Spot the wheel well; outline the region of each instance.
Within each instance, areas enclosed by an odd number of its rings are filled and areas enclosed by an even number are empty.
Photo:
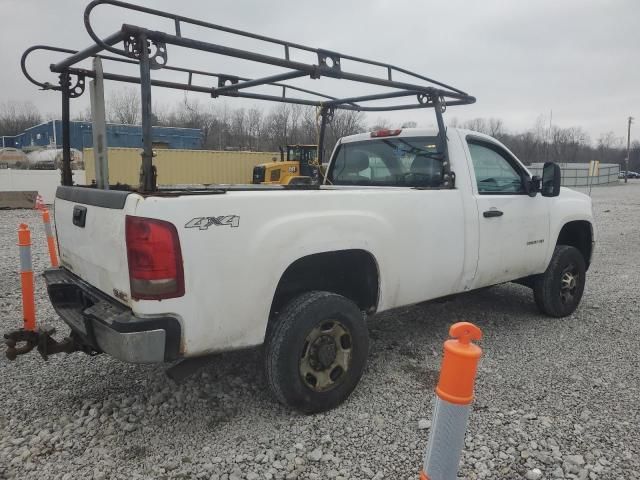
[[[592,251],[592,238],[593,234],[591,224],[587,221],[572,221],[564,225],[558,237],[557,245],[566,245],[575,247],[580,251],[584,258],[586,267],[589,267]]]
[[[271,315],[277,312],[292,298],[306,291],[319,290],[333,292],[344,296],[355,302],[362,311],[374,312],[377,306],[379,281],[377,264],[373,256],[368,251],[352,249],[320,253],[300,258],[290,265],[283,274],[276,289],[271,309]]]

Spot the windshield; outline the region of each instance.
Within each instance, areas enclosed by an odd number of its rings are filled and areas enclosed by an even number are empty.
[[[336,185],[356,185],[422,187],[441,187],[443,179],[443,154],[438,150],[438,137],[397,137],[363,141],[342,144],[337,152],[329,174],[329,181]]]
[[[308,163],[312,163],[316,160],[317,154],[317,146],[288,146],[288,160],[295,161],[304,161]]]

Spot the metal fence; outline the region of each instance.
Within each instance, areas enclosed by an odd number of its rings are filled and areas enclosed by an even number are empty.
[[[617,183],[620,170],[620,166],[616,164],[600,164],[598,176],[589,177],[589,164],[583,163],[560,163],[562,174],[562,185],[569,187],[587,187],[590,185],[601,185]],[[537,163],[527,167],[533,175],[542,175],[543,164]]]

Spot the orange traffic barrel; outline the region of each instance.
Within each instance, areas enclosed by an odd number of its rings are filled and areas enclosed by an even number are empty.
[[[20,224],[18,231],[18,243],[20,258],[20,267],[23,313],[24,327],[26,330],[35,331],[36,327],[34,291],[34,281],[32,265],[31,244],[31,239],[29,227],[25,224]]]
[[[47,208],[42,208],[42,216],[45,229],[47,243],[51,264],[54,267],[58,267],[58,261],[56,249],[55,240],[52,229],[49,212]]]
[[[449,333],[452,338],[444,342],[444,355],[435,397],[432,424],[422,470],[420,476],[420,480],[445,480],[456,479],[466,431],[470,409],[474,396],[474,387],[479,360],[483,351],[472,341],[481,339],[482,333],[478,327],[468,322],[460,322],[451,326]]]

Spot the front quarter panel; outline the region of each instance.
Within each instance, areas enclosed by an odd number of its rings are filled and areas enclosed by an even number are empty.
[[[586,221],[590,223],[592,230],[592,240],[595,246],[597,232],[595,226],[592,208],[592,202],[589,196],[577,191],[562,186],[559,196],[553,198],[550,213],[551,217],[550,222],[551,229],[550,236],[551,240],[549,243],[547,254],[547,266],[550,261],[554,251],[557,240],[562,229],[567,223],[574,221]]]

